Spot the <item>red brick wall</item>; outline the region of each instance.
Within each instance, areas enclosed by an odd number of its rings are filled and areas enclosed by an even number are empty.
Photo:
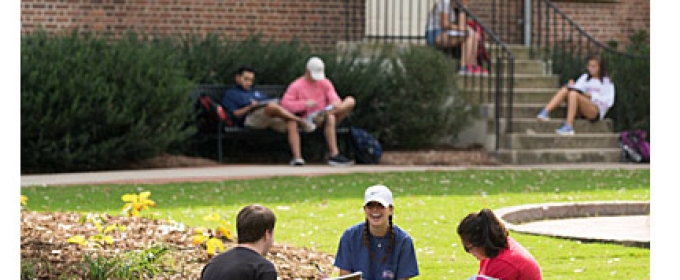
[[[259,32],[266,38],[282,41],[290,40],[295,36],[308,43],[318,50],[328,50],[335,47],[335,41],[344,40],[346,34],[347,8],[345,0],[244,0],[240,1],[226,0],[21,0],[21,13],[22,33],[31,32],[40,27],[50,32],[62,32],[77,29],[84,31],[111,32],[118,35],[128,30],[148,33],[155,32],[162,34],[196,34],[217,33],[237,40],[244,38],[252,32]],[[356,5],[358,9],[363,9],[363,5]],[[356,32],[364,32],[360,28]],[[363,21],[362,15],[359,19]]]
[[[243,0],[239,1],[229,0],[21,0],[22,32],[31,32],[40,26],[50,32],[65,32],[76,28],[82,31],[108,31],[118,35],[127,30],[134,30],[142,32],[157,32],[164,34],[193,33],[197,34],[216,33],[235,39],[242,39],[252,32],[259,32],[266,38],[278,40],[289,40],[296,36],[317,50],[332,50],[338,40],[345,40],[347,35],[359,39],[363,33],[365,0]],[[585,0],[575,2],[567,1],[553,2],[596,39],[603,43],[613,39],[627,45],[631,30],[650,29],[650,0],[622,0],[612,3],[589,3]],[[506,32],[497,31],[504,39],[514,43],[521,43],[521,25],[517,24],[522,0],[471,0],[471,10],[490,26],[492,3],[497,3],[496,13],[504,12],[500,25],[508,27]],[[347,30],[348,17],[351,24]],[[349,12],[347,2],[351,5]]]
[[[597,40],[603,43],[612,40],[619,41],[621,46],[629,43],[629,37],[632,31],[643,29],[650,33],[650,0],[619,0],[615,2],[603,2],[585,0],[575,1],[558,1],[554,0],[553,3],[584,30]],[[470,9],[490,26],[493,3],[496,3],[496,14],[503,14],[498,24],[504,26],[514,26],[514,28],[506,28],[507,31],[497,31],[504,39],[513,43],[521,43],[520,26],[516,24],[522,17],[520,4],[525,0],[471,0]],[[535,4],[540,0],[532,0]],[[536,18],[536,9],[533,14]]]

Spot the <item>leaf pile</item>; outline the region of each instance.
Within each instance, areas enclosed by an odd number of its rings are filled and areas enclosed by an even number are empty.
[[[44,212],[22,211],[21,220],[21,248],[22,272],[29,271],[38,279],[79,278],[84,279],[88,272],[88,266],[83,260],[86,255],[92,257],[114,257],[138,250],[143,250],[155,244],[162,244],[170,248],[163,262],[163,272],[155,275],[153,279],[199,279],[201,270],[210,261],[205,249],[192,244],[192,229],[166,221],[143,218],[104,215],[108,224],[124,225],[127,229],[122,232],[112,232],[113,244],[107,244],[100,248],[90,248],[68,243],[67,239],[76,235],[90,236],[98,232],[94,225],[80,223],[80,214],[73,212]],[[278,271],[279,279],[314,279],[318,273],[315,264],[317,264],[326,271],[332,271],[334,256],[304,248],[296,248],[283,244],[275,244],[266,257],[273,262]],[[225,242],[225,249],[228,250],[237,244],[234,242]]]

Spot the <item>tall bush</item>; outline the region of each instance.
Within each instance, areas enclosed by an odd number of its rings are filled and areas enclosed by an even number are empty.
[[[429,148],[437,145],[442,136],[455,135],[470,123],[472,113],[468,102],[463,99],[455,84],[455,62],[438,51],[427,47],[413,46],[388,58],[384,53],[368,58],[362,58],[358,53],[342,56],[337,63],[332,63],[328,66],[329,76],[333,81],[338,91],[344,94],[356,96],[357,106],[352,117],[352,123],[375,133],[387,149],[412,149]],[[335,61],[330,54],[326,61]]]
[[[114,41],[102,36],[80,35],[76,32],[66,36],[55,36],[40,32],[22,35],[21,44],[21,172],[91,170],[115,167],[123,163],[153,157],[167,150],[170,145],[183,142],[194,132],[194,128],[186,125],[193,113],[187,94],[193,86],[185,76],[184,67],[177,58],[171,42],[159,40],[150,45],[144,37],[133,33]]]

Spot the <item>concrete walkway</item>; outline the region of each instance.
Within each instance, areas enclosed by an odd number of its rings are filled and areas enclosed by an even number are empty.
[[[273,177],[280,176],[317,176],[331,174],[430,171],[469,170],[561,170],[570,169],[575,170],[632,169],[650,169],[649,165],[614,163],[597,163],[595,164],[575,164],[475,166],[407,166],[385,165],[357,165],[346,167],[335,167],[324,165],[308,165],[301,167],[293,167],[285,165],[225,165],[206,167],[140,170],[126,171],[117,171],[27,175],[21,176],[21,186],[62,186],[80,184],[156,184],[174,182],[220,181],[224,180]],[[622,217],[612,218],[582,219],[569,219],[527,223],[523,226],[523,230],[545,235],[589,239],[600,239],[613,241],[620,240],[634,240],[649,244],[650,238],[649,222],[643,217]],[[636,219],[632,223],[630,219]]]
[[[357,165],[346,167],[336,167],[325,165],[308,165],[301,167],[293,167],[286,165],[223,165],[207,167],[201,167],[123,171],[88,172],[32,175],[21,175],[21,186],[49,186],[83,184],[107,184],[111,183],[140,184],[148,184],[184,181],[219,181],[233,179],[241,179],[283,176],[314,176],[330,174],[370,173],[408,171],[424,171],[431,170],[435,171],[464,170],[474,169],[479,170],[516,170],[549,169],[555,170],[570,169],[586,169],[590,170],[613,169],[650,169],[648,164],[599,163],[595,164],[560,164],[538,165],[460,166],[409,166],[387,165]]]

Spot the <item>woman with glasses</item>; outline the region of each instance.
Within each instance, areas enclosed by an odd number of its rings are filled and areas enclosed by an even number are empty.
[[[490,209],[483,209],[478,213],[472,213],[466,216],[459,224],[457,231],[466,252],[471,254],[480,261],[480,265],[478,273],[481,276],[491,277],[491,279],[516,280],[535,280],[542,279],[540,268],[536,260],[524,247],[511,237],[509,236],[506,228]]]
[[[340,240],[334,265],[339,268],[341,276],[357,272],[362,272],[362,278],[366,280],[380,280],[387,279],[392,280],[413,278],[419,275],[419,271],[412,238],[404,231],[392,223],[392,217],[394,208],[392,194],[388,188],[382,185],[375,185],[366,189],[364,197],[364,205],[365,221],[352,226],[345,231]]]

